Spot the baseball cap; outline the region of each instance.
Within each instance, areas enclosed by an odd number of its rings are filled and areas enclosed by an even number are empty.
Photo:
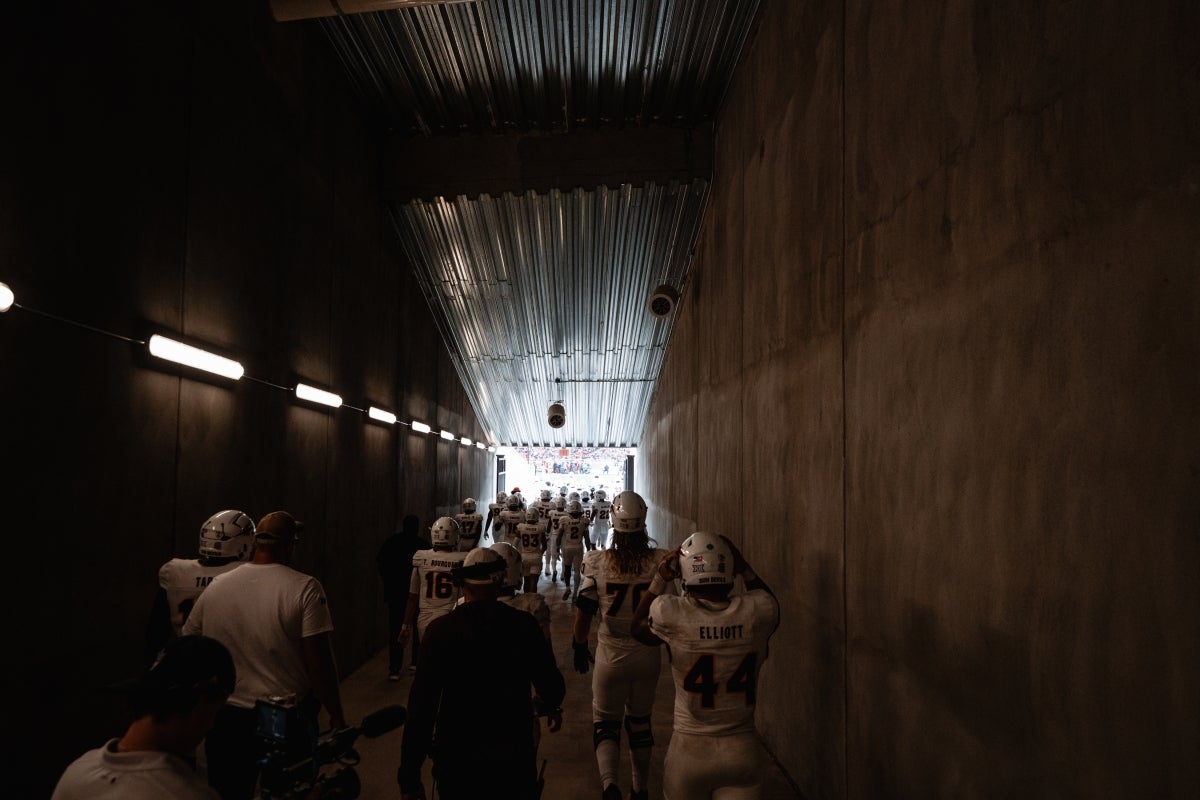
[[[300,532],[304,527],[303,523],[293,517],[290,513],[281,510],[269,513],[260,520],[255,530],[255,541],[279,541],[291,538],[298,540]]]
[[[148,671],[141,676],[132,694],[131,703],[135,714],[153,713],[157,716],[167,716],[177,713],[184,713],[192,707],[198,696],[203,695],[216,699],[229,695],[233,691],[235,683],[235,667],[229,650],[217,640],[203,635],[184,635],[168,642]]]

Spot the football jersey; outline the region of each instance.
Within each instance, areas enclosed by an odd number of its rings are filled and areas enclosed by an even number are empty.
[[[501,541],[495,538],[501,528],[501,515],[505,509],[504,503],[491,503],[488,507],[488,515],[490,519],[491,533],[495,541]]]
[[[478,513],[459,513],[454,516],[460,527],[458,550],[466,552],[477,547],[482,533],[483,516]]]
[[[462,551],[437,551],[430,548],[416,551],[413,558],[413,570],[410,582],[410,593],[418,594],[418,626],[423,636],[429,622],[452,610],[460,594],[459,588],[454,585],[451,576],[452,568],[462,563],[467,554]]]
[[[508,540],[521,552],[523,560],[541,560],[544,550],[544,531],[540,523],[521,523],[517,526],[514,538]]]
[[[578,595],[598,603],[600,621],[598,636],[600,644],[624,650],[631,650],[646,647],[630,634],[633,615],[645,590],[649,588],[659,564],[668,551],[653,547],[642,560],[642,569],[636,574],[621,573],[615,570],[616,552],[611,550],[594,550],[584,555],[582,567],[583,582]],[[674,593],[673,581],[665,590]],[[608,566],[611,555],[614,567]]]
[[[205,567],[198,559],[187,559],[175,558],[165,563],[160,569],[158,575],[160,587],[165,591],[170,614],[170,621],[175,634],[180,635],[181,629],[196,600],[202,592],[215,577],[239,566],[244,562],[236,560],[223,564]]]
[[[557,523],[558,546],[560,550],[583,549],[588,528],[587,521],[582,517],[576,519],[565,514]]]
[[[778,603],[769,592],[760,589],[731,597],[727,602],[712,602],[696,598],[664,595],[655,599],[650,608],[649,624],[651,631],[669,645],[673,678],[675,683],[674,730],[692,734],[721,735],[753,731],[758,669],[766,655],[767,640],[779,624]]]
[[[501,528],[494,535],[495,541],[507,541],[513,544],[519,548],[519,544],[516,537],[516,529],[518,525],[524,524],[525,514],[524,510],[505,510],[500,514]]]
[[[591,522],[602,525],[606,529],[609,525],[609,517],[612,504],[610,500],[597,501],[592,502],[591,515]]]

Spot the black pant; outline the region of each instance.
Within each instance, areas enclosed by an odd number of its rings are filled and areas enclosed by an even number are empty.
[[[257,716],[254,710],[225,705],[218,713],[214,725],[207,735],[205,745],[209,783],[224,800],[251,800],[255,794],[255,788],[260,769],[258,762],[263,754],[262,744],[256,735]]]
[[[529,800],[536,797],[536,773],[534,769],[533,758],[530,754],[514,758],[511,762],[491,763],[477,761],[439,760],[435,757],[432,770],[439,800],[478,800],[482,798],[503,798],[507,800]]]
[[[404,658],[404,647],[396,641],[403,623],[407,597],[402,600],[388,603],[389,637],[389,672],[399,672],[403,666]],[[414,630],[411,637],[411,664],[415,667],[418,660],[418,650],[419,640]]]

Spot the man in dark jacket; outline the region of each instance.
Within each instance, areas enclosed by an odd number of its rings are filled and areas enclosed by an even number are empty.
[[[471,550],[458,573],[465,601],[453,611],[431,622],[424,637],[417,673],[410,689],[398,777],[402,800],[425,797],[420,773],[425,759],[431,754],[438,799],[470,800],[487,797],[527,800],[537,795],[535,732],[539,724],[534,709],[548,718],[548,729],[554,733],[562,726],[561,707],[566,685],[538,623],[532,615],[496,600],[506,564],[493,549]],[[489,664],[487,680],[479,680],[480,663]],[[481,747],[480,731],[487,732],[487,747]]]
[[[377,555],[377,567],[384,586],[384,600],[388,608],[389,662],[389,680],[398,681],[404,661],[404,646],[398,640],[408,598],[413,556],[417,550],[430,548],[430,543],[418,535],[419,523],[417,516],[411,514],[404,517],[401,528],[384,541]],[[410,669],[415,670],[418,659],[418,642],[413,637]]]

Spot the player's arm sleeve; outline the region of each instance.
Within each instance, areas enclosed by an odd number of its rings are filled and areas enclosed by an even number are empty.
[[[560,708],[565,696],[565,680],[557,665],[552,648],[543,635],[539,625],[529,616],[524,635],[527,651],[533,654],[532,671],[531,679],[537,695],[544,706],[552,708]]]

